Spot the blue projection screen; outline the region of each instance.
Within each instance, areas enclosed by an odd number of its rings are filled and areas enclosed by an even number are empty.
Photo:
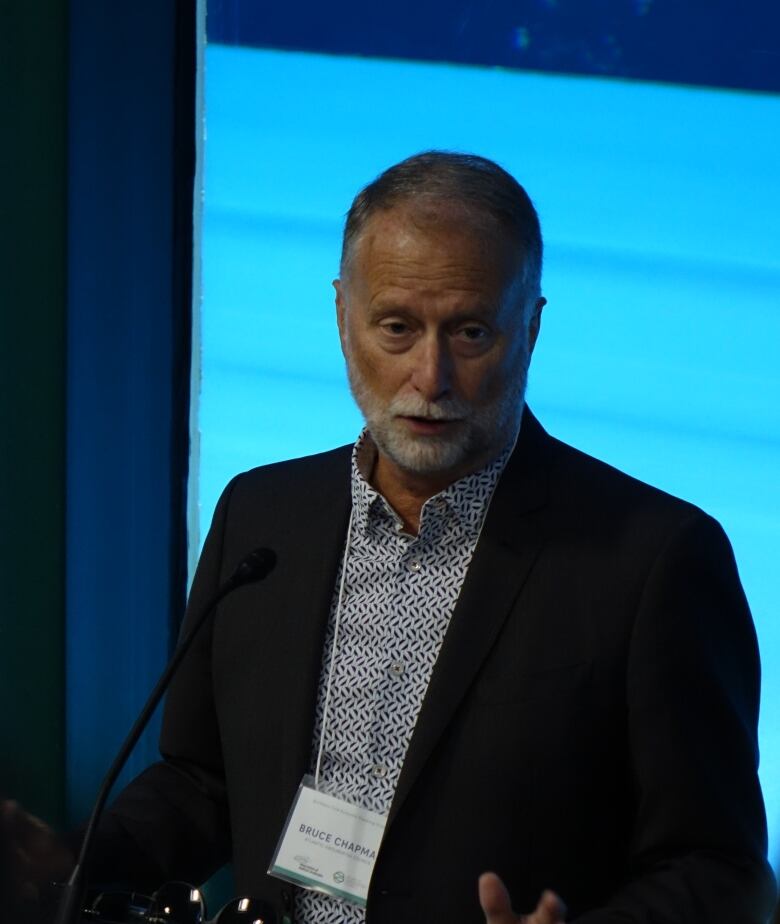
[[[202,539],[221,488],[234,473],[252,466],[329,448],[356,438],[361,420],[349,396],[336,334],[331,280],[337,275],[342,218],[356,190],[388,165],[416,151],[432,147],[474,151],[499,161],[525,185],[539,209],[547,247],[544,291],[549,301],[530,374],[529,402],[549,432],[634,475],[702,506],[722,522],[732,541],[759,632],[763,661],[762,768],[773,859],[780,859],[780,588],[777,548],[780,531],[780,250],[777,151],[780,98],[769,95],[460,67],[214,46],[206,54],[206,191],[203,227],[202,375],[199,411],[199,531]]]

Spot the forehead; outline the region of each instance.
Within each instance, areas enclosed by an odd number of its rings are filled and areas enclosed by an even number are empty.
[[[350,275],[355,282],[376,285],[398,283],[443,285],[450,284],[454,287],[503,288],[516,279],[522,266],[521,255],[518,245],[493,216],[458,204],[438,200],[402,204],[376,213],[369,218],[353,246],[350,264]]]

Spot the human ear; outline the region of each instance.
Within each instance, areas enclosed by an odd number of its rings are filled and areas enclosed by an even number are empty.
[[[540,331],[542,311],[548,301],[543,297],[539,297],[535,302],[531,311],[531,315],[528,326],[528,348],[529,356],[532,354]]]
[[[335,303],[336,307],[337,323],[342,351],[345,354],[346,332],[346,328],[345,315],[346,311],[344,285],[341,279],[335,279],[332,283],[336,293]]]

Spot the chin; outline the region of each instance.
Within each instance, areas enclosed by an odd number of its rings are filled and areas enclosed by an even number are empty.
[[[462,445],[451,442],[443,442],[435,438],[426,438],[383,441],[374,437],[379,449],[400,468],[412,473],[422,475],[440,475],[460,468],[467,460],[469,453]]]
[[[405,432],[400,432],[400,425],[393,421],[379,420],[368,420],[367,425],[378,450],[402,470],[418,475],[437,476],[458,472],[469,472],[469,459],[477,464],[489,454],[489,443],[483,435],[470,428],[464,432],[445,438],[441,436],[412,436]]]
[[[479,469],[498,457],[518,432],[523,407],[526,381],[526,366],[520,369],[514,381],[509,383],[500,397],[480,407],[450,400],[447,409],[451,414],[465,415],[457,431],[446,436],[411,435],[395,417],[400,408],[378,398],[348,356],[347,369],[350,386],[355,400],[363,414],[368,429],[379,452],[390,460],[401,470],[421,476],[439,477],[452,474],[454,480]],[[443,402],[438,402],[439,410],[444,410]],[[410,413],[408,403],[403,412]]]

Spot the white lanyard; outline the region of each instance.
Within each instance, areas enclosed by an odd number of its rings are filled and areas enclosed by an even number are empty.
[[[351,508],[344,551],[341,576],[340,580],[332,644],[328,670],[328,674],[317,759],[315,769],[315,789],[319,790],[319,785],[321,766],[330,700],[332,683],[337,650],[337,644],[343,605],[344,588],[349,560],[354,512],[354,508]]]
[[[371,878],[388,817],[319,791],[319,781],[343,602],[345,583],[351,547],[353,509],[350,515],[338,594],[319,745],[314,779],[307,775],[300,784],[268,870],[269,874],[308,890],[320,892],[362,907],[366,906]]]

